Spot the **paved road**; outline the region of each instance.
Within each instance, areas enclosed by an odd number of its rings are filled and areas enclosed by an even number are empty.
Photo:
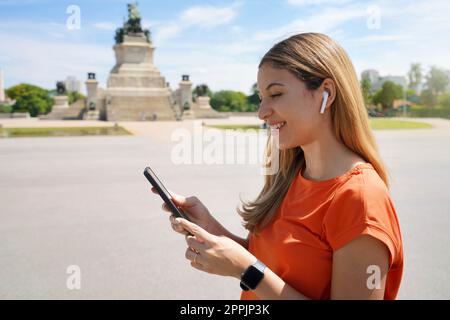
[[[142,175],[142,169],[148,164],[152,165],[168,187],[180,193],[197,195],[224,225],[239,235],[245,234],[235,211],[240,195],[248,198],[256,195],[263,182],[256,165],[173,165],[170,161],[173,144],[170,140],[170,130],[161,130],[152,122],[151,135],[114,137],[88,137],[0,139],[0,298],[53,298],[76,299],[80,298],[169,299],[238,299],[240,291],[236,279],[208,275],[191,268],[184,258],[184,238],[171,231],[166,217],[160,209],[161,202],[150,193],[148,183]],[[377,131],[376,136],[392,177],[392,191],[403,233],[405,254],[405,271],[399,299],[450,299],[450,232],[450,197],[447,184],[450,179],[450,121],[437,120],[435,129],[395,131]],[[68,290],[66,286],[68,265],[78,265],[81,269],[81,290]]]

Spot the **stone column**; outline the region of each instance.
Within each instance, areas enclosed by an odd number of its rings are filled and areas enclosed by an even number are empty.
[[[180,108],[185,111],[185,107],[189,106],[188,110],[189,109],[191,109],[192,105],[192,83],[189,79],[189,75],[182,75],[182,80],[179,85],[180,89]]]
[[[4,81],[3,76],[3,72],[0,68],[0,102],[2,102],[6,100],[4,88]]]
[[[93,109],[97,109],[96,105],[97,103],[97,96],[98,82],[95,77],[95,73],[88,73],[88,78],[85,83],[86,84],[87,96],[87,109],[89,110]]]

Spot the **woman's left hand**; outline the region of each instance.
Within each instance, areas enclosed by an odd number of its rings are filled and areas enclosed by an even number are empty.
[[[210,273],[225,276],[231,276],[240,279],[242,273],[257,260],[254,256],[238,243],[227,237],[223,236],[216,236],[207,232],[207,231],[197,225],[190,222],[185,219],[178,218],[174,220],[177,220],[180,226],[190,231],[193,236],[187,236],[186,240],[188,247],[185,255],[187,259],[191,261],[191,266],[199,270]]]

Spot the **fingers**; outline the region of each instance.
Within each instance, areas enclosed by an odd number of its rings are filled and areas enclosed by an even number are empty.
[[[192,263],[197,264],[202,264],[201,261],[202,257],[200,253],[194,251],[189,248],[187,248],[185,254],[186,259],[190,260]]]
[[[177,218],[175,219],[176,223],[178,221],[179,225],[181,226],[188,231],[193,235],[200,239],[198,240],[202,240],[209,243],[213,240],[215,236],[209,233],[205,230],[199,226],[186,220],[186,219],[181,218]]]
[[[194,251],[203,252],[207,249],[207,245],[205,243],[198,240],[195,237],[191,236],[187,236],[186,238],[186,242],[189,248],[193,249]]]
[[[170,222],[171,222],[171,226],[174,231],[181,234],[185,235],[186,236],[191,234],[185,229],[177,223],[175,221],[175,216],[171,215],[169,218]]]
[[[167,212],[171,212],[171,211],[167,205],[166,203],[162,203],[162,210]]]
[[[170,193],[175,204],[181,207],[190,207],[194,206],[198,202],[198,198],[194,196],[191,196],[187,197],[174,193],[173,192],[169,190],[169,194]]]
[[[177,206],[184,207],[191,207],[195,205],[198,201],[198,198],[194,196],[186,197],[183,196],[175,193],[170,190],[168,190],[171,197],[174,202]],[[159,194],[155,187],[151,187],[151,191],[155,194]],[[163,205],[164,210],[168,211],[168,209],[165,209]]]

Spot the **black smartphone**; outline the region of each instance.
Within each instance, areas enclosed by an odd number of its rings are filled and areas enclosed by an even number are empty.
[[[183,210],[175,205],[170,194],[156,175],[149,166],[144,169],[144,175],[151,184],[158,192],[160,196],[167,205],[172,213],[176,217],[183,218],[189,221],[191,221],[183,211]]]

